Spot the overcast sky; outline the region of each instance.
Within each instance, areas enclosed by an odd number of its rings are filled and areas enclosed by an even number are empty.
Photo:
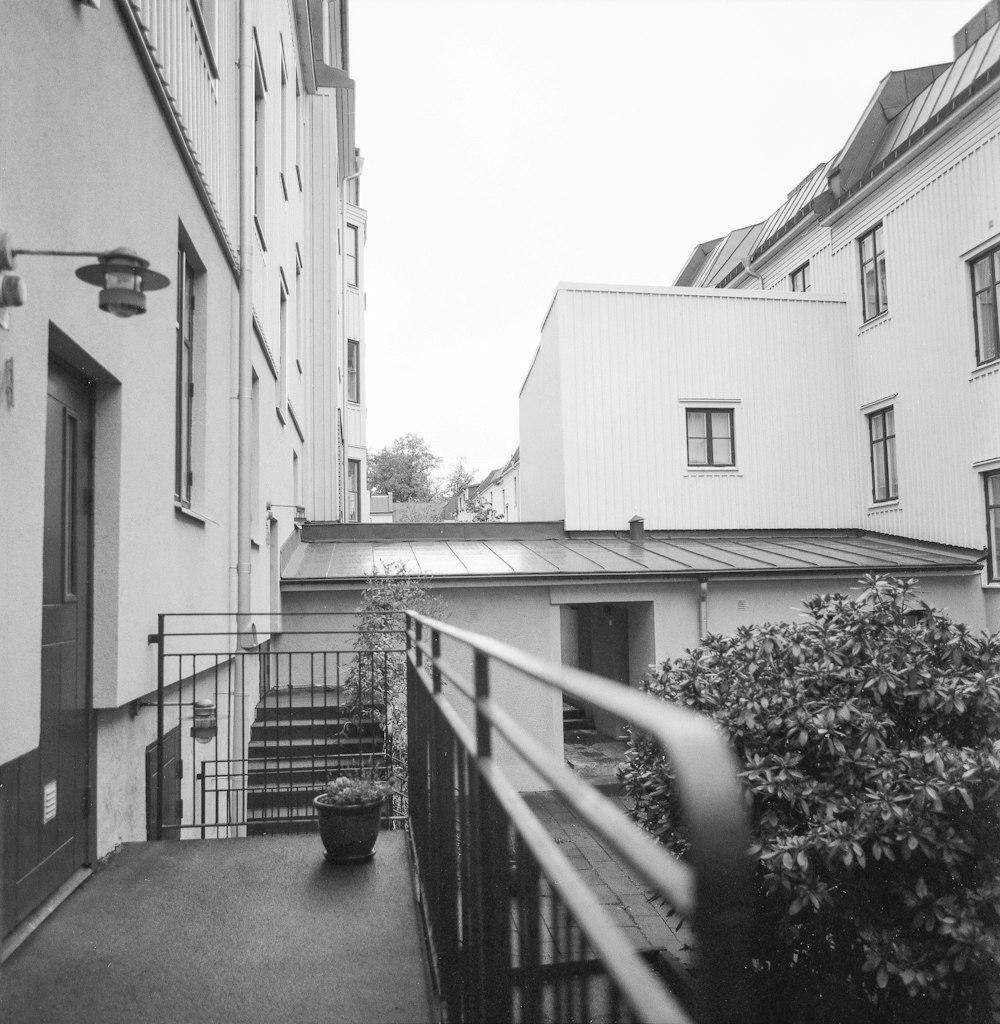
[[[357,142],[365,158],[361,197],[370,225],[366,252],[368,448],[372,453],[407,432],[423,436],[448,469],[462,456],[480,477],[507,460],[518,443],[518,394],[539,340],[540,327],[558,281],[669,286],[696,243],[765,218],[809,171],[839,150],[886,72],[952,60],[952,37],[986,0],[350,0],[351,72],[357,83]]]

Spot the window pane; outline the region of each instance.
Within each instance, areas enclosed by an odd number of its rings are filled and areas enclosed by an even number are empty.
[[[887,486],[884,451],[884,442],[878,442],[872,445],[873,473],[873,488],[874,500],[878,501],[885,500],[887,496]]]
[[[882,414],[875,414],[870,417],[871,431],[871,436],[873,441],[881,440],[884,436],[884,426]]]
[[[1000,506],[1000,473],[995,473],[987,476],[987,494],[989,504],[993,506]]]
[[[726,438],[731,438],[731,419],[730,415],[727,411],[726,413],[711,413],[711,431],[713,439]]]
[[[702,438],[689,438],[688,443],[688,463],[691,465],[707,465],[707,441]]]
[[[877,314],[876,295],[875,272],[874,264],[870,264],[864,268],[863,283],[863,297],[864,319],[870,319]]]
[[[879,301],[879,312],[885,311],[888,307],[886,281],[886,265],[884,257],[878,259]]]
[[[976,315],[980,363],[997,357],[998,351],[998,333],[996,295],[996,290],[992,289],[981,293],[976,296]]]
[[[702,412],[689,412],[687,414],[687,430],[689,438],[704,438],[707,436],[706,427],[706,414]]]
[[[874,231],[874,240],[876,252],[882,252],[884,248],[883,237],[883,228],[880,224]]]
[[[991,285],[990,258],[988,256],[973,263],[973,270],[974,288],[978,291]]]
[[[894,408],[889,408],[884,412],[885,422],[885,433],[893,436],[895,432],[894,425]]]
[[[886,443],[888,470],[888,490],[887,497],[896,497],[898,494],[898,484],[896,467],[895,438],[889,438]]]
[[[862,239],[861,244],[862,262],[868,262],[872,260],[874,256],[873,236],[869,234]]]
[[[713,438],[713,465],[733,465],[732,448],[731,441],[727,438]]]
[[[1000,248],[993,253],[994,277],[994,281],[1000,283]]]

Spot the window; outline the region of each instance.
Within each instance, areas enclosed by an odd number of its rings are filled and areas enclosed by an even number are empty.
[[[791,273],[790,278],[791,290],[794,292],[806,292],[810,290],[810,281],[809,264],[808,262]]]
[[[359,283],[358,276],[358,227],[348,224],[346,228],[344,263],[345,283],[357,287]]]
[[[687,460],[689,466],[734,466],[733,410],[729,409],[687,409]]]
[[[266,138],[265,125],[265,100],[266,86],[259,60],[255,60],[254,142],[254,178],[253,213],[256,227],[262,246],[264,246],[263,234],[266,186],[265,169]]]
[[[863,319],[867,321],[885,312],[887,308],[886,272],[883,233],[883,225],[879,224],[859,239],[859,247],[861,271]]]
[[[288,292],[283,272],[279,271],[279,379],[277,408],[280,414],[284,416],[288,395]]]
[[[872,477],[873,502],[881,502],[896,499],[898,494],[893,406],[868,415]]]
[[[984,475],[986,497],[987,525],[989,558],[988,565],[988,576],[991,581],[1000,581],[1000,470]]]
[[[176,364],[175,437],[175,499],[184,507],[191,508],[194,476],[192,465],[195,391],[195,332],[196,270],[186,250],[179,246],[177,260]]]
[[[1000,246],[972,262],[971,267],[975,326],[977,363],[982,364],[995,360],[1000,356],[1000,325],[998,325],[998,297],[1000,297]]]
[[[347,397],[349,402],[360,403],[360,380],[359,357],[359,342],[354,340],[347,340]]]
[[[287,119],[288,97],[288,80],[283,39],[279,35],[280,45],[280,85],[279,108],[279,131],[280,153],[279,177],[284,199],[288,199],[288,191],[286,179],[287,157],[287,140],[288,132]]]
[[[349,522],[360,522],[360,469],[361,465],[359,460],[348,459],[348,502],[347,517]]]

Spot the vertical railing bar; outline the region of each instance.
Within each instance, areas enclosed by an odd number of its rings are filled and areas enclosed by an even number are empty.
[[[165,654],[164,647],[165,615],[161,613],[158,617],[158,632],[156,637],[157,649],[157,811],[155,826],[155,838],[161,841],[163,837],[164,806],[166,797],[166,782],[164,772],[164,695],[165,681],[164,664]]]

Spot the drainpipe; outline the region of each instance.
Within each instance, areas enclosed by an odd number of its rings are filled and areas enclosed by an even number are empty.
[[[705,578],[699,578],[699,639],[703,641],[708,634],[708,580]]]
[[[240,43],[239,66],[239,130],[240,148],[239,171],[239,233],[240,245],[238,343],[238,433],[237,460],[238,465],[237,528],[237,631],[242,646],[248,646],[245,640],[250,634],[251,584],[251,546],[252,490],[251,483],[252,461],[252,369],[251,354],[252,332],[252,236],[254,230],[252,196],[254,137],[253,111],[254,79],[252,25],[249,0],[241,0],[239,18]]]
[[[744,268],[746,273],[758,280],[760,290],[764,291],[764,284],[763,275],[755,270],[751,269],[751,254],[748,252],[744,260]]]

